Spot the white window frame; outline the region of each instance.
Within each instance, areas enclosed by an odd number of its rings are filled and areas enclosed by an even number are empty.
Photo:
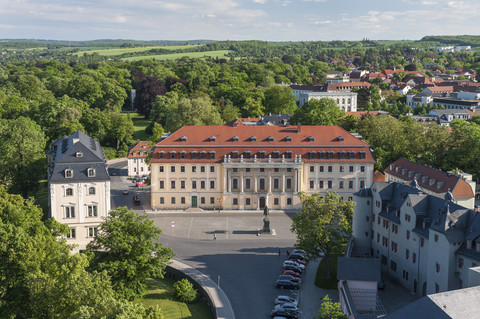
[[[72,219],[76,217],[75,214],[75,206],[73,205],[68,205],[63,207],[63,218],[66,219]]]
[[[96,195],[96,187],[94,186],[88,186],[87,189],[87,194],[90,195]],[[91,193],[91,189],[93,189],[93,193]]]
[[[65,169],[64,174],[65,172],[65,178],[73,178],[73,170],[71,169]]]
[[[95,169],[93,168],[88,168],[87,171],[87,176],[90,177],[95,177],[96,175]]]
[[[91,218],[98,217],[98,205],[93,203],[91,204],[86,205],[86,216],[87,218]]]
[[[67,234],[66,238],[69,239],[75,239],[76,237],[76,229],[77,228],[74,227],[70,228],[69,234]]]
[[[72,196],[75,194],[73,193],[74,191],[73,187],[66,187],[65,190],[65,196]],[[68,194],[68,190],[71,190],[71,194],[70,195]]]
[[[88,226],[86,227],[87,231],[87,238],[92,238],[97,237],[98,233],[98,227],[96,226]]]

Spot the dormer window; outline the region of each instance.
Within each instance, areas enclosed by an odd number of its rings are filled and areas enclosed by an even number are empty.
[[[349,156],[348,155],[349,159],[355,159],[355,152],[354,151],[350,151],[348,152]]]
[[[66,196],[73,196],[73,188],[66,188],[65,193]]]
[[[307,138],[308,142],[314,142],[314,137],[312,136],[310,136]]]
[[[193,159],[197,159],[197,151],[192,151],[191,154],[191,158]]]
[[[258,156],[260,159],[264,159],[265,157],[266,152],[264,151],[259,151]]]
[[[334,158],[334,152],[332,151],[328,151],[328,158],[329,160],[333,160]]]
[[[187,141],[187,137],[186,136],[182,136],[181,138],[180,136],[180,141],[182,142],[186,142]]]
[[[233,142],[238,142],[239,139],[238,136],[234,136],[232,139]]]
[[[250,139],[250,141],[255,142],[256,142],[256,136],[251,136]]]
[[[316,157],[316,152],[314,151],[310,151],[309,154],[309,158],[311,159],[315,159]]]
[[[286,158],[292,158],[292,152],[290,151],[286,151]]]
[[[340,159],[345,159],[346,157],[346,153],[344,151],[340,151],[339,153],[340,157]]]
[[[292,141],[292,138],[290,136],[286,136],[285,139],[285,141],[290,142]]]
[[[176,155],[176,151],[170,151],[170,159],[175,159]]]
[[[137,155],[137,152],[135,150],[132,155],[135,156]]]
[[[79,157],[83,157],[83,153],[81,152],[76,152],[76,157],[81,158]]]
[[[73,171],[70,169],[66,169],[65,172],[65,177],[68,178],[72,178],[73,176]]]
[[[158,155],[159,159],[163,159],[164,157],[164,151],[159,151]]]
[[[361,151],[360,153],[360,157],[361,159],[365,159],[366,157],[366,152],[365,151]]]
[[[280,158],[280,154],[279,151],[274,151],[273,154],[273,158],[277,159]]]
[[[206,159],[206,152],[205,151],[201,151],[200,154],[200,159]]]
[[[215,136],[211,136],[209,139],[210,142],[215,142],[216,138]]]
[[[140,151],[140,154],[138,155],[143,156],[143,151]]]
[[[274,137],[273,136],[269,136],[268,138],[267,136],[267,141],[269,142],[273,142],[274,141]]]
[[[185,159],[186,157],[186,152],[185,151],[181,151],[180,154],[180,159]]]
[[[319,159],[324,159],[325,157],[325,151],[320,151],[318,152],[319,156]]]
[[[423,176],[422,179],[422,183],[426,183],[429,178],[428,176]]]
[[[342,142],[344,141],[344,137],[342,136],[338,136],[337,139],[337,141]]]
[[[95,169],[91,168],[90,167],[87,171],[88,177],[95,177]]]
[[[209,154],[211,160],[214,160],[215,158],[215,151],[210,151]]]
[[[250,159],[251,157],[251,151],[245,151],[245,157],[246,159]]]
[[[232,153],[231,157],[235,159],[238,158],[238,151],[232,151]]]

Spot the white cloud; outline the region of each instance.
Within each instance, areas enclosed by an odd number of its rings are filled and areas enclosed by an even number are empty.
[[[264,4],[268,1],[266,0],[252,0],[253,3]]]

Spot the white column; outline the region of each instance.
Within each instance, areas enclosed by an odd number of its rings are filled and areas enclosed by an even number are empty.
[[[268,172],[268,193],[271,193],[272,189],[272,168],[267,168]]]
[[[258,180],[257,168],[253,168],[254,178],[254,191],[256,194],[257,190],[257,178]]]
[[[227,190],[230,194],[232,185],[233,180],[232,182],[231,178],[232,180],[232,174],[228,172],[232,170],[228,169],[227,169],[228,185],[228,190]]]
[[[285,191],[285,180],[286,170],[285,168],[281,168],[282,174],[282,192],[284,195]]]
[[[225,193],[227,190],[228,181],[227,168],[225,167],[223,167],[223,192]]]
[[[243,167],[239,168],[240,170],[240,192],[243,193],[244,191],[244,168]]]
[[[293,184],[294,193],[298,192],[297,191],[297,185],[298,175],[297,177],[298,173],[298,171],[295,167],[294,169],[294,186]]]
[[[78,206],[76,214],[77,213],[79,217],[79,222],[82,223],[84,222],[84,217],[85,219],[86,212],[84,204],[83,192],[82,187],[82,183],[78,183],[77,186],[77,204]]]

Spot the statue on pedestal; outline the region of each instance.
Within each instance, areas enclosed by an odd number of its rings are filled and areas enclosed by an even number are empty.
[[[270,222],[268,217],[269,213],[269,210],[267,206],[265,206],[264,211],[264,216],[265,216],[263,220],[264,224],[263,229],[263,233],[271,233],[270,226]]]

